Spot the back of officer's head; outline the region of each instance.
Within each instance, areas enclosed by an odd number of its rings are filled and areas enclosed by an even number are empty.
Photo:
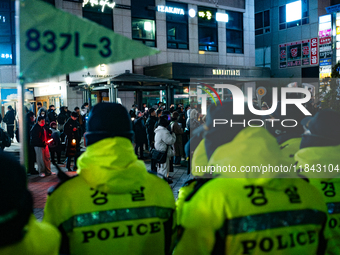
[[[313,117],[307,117],[302,120],[301,123],[305,130],[305,132],[302,136],[302,140],[301,143],[300,148],[311,147],[334,146],[340,145],[340,134],[339,130],[340,124],[340,114],[334,110],[328,109],[320,111]]]
[[[27,189],[26,182],[26,173],[23,167],[15,160],[6,153],[0,153],[0,163],[1,161],[0,170],[0,204],[1,202],[0,211],[0,247],[6,246],[20,241],[24,236],[25,232],[24,228],[27,224],[30,216],[33,212],[33,201],[31,195]]]
[[[119,104],[115,103],[99,103],[94,106],[91,111],[87,123],[87,131],[85,135],[87,147],[103,139],[111,137],[124,137],[132,140],[134,134],[132,128],[131,118],[127,111],[125,107]]]
[[[208,112],[206,116],[206,122],[200,129],[204,129],[205,146],[208,158],[210,158],[214,151],[220,146],[226,143],[231,142],[238,133],[246,127],[248,126],[248,121],[252,119],[259,119],[249,111],[247,103],[244,103],[244,115],[233,115],[233,101],[227,100],[229,101],[223,101],[221,106],[219,102],[216,107],[214,104],[209,107]],[[258,121],[250,124],[253,125],[262,125]],[[216,124],[216,120],[220,120],[217,122],[221,124]],[[195,131],[196,132],[200,132],[200,130]],[[227,121],[227,123],[224,122]]]

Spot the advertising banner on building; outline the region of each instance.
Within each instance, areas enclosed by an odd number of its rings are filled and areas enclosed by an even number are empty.
[[[327,44],[331,44],[332,40],[331,37],[324,37],[326,38],[321,38],[319,39],[319,43],[320,45]]]
[[[325,30],[319,31],[319,38],[328,37],[332,36],[331,35],[331,31],[333,30],[330,29]]]
[[[314,44],[313,53],[315,55],[312,55],[312,47],[311,45],[312,39],[302,40],[303,41],[292,42],[284,44],[280,44],[279,46],[280,64],[280,68],[292,67],[296,66],[307,65],[311,65],[318,64],[318,39],[313,37],[313,46]],[[312,62],[312,56],[314,56],[314,60]]]
[[[326,58],[328,59],[320,59],[320,66],[328,66],[332,64],[332,59],[330,58]]]
[[[318,38],[312,38],[311,41],[311,60],[310,64],[313,65],[317,65],[318,63]]]
[[[307,41],[302,41],[302,65],[309,65],[310,61],[310,45],[309,40]]]
[[[280,61],[280,68],[285,68],[287,65],[287,59],[286,44],[281,44],[283,45],[279,45]]]

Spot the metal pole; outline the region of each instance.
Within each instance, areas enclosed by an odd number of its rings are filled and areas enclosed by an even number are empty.
[[[25,85],[24,78],[20,76],[20,19],[20,1],[16,0],[16,11],[15,15],[16,33],[16,62],[17,80],[18,106],[19,114],[20,112],[19,119],[19,134],[21,142],[20,145],[20,160],[21,164],[25,167],[27,173],[28,169],[28,145],[26,127],[27,129],[26,122],[26,116],[24,108],[25,98]]]

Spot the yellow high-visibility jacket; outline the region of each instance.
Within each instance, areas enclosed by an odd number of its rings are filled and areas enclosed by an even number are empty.
[[[303,180],[298,178],[275,178],[279,177],[293,177],[297,173],[280,173],[236,172],[213,172],[215,178],[207,182],[183,203],[180,220],[182,232],[173,254],[235,254],[314,254],[325,249],[325,241],[329,238],[328,233],[323,231],[327,218],[327,210],[322,196],[314,187]],[[236,166],[237,171],[243,166],[266,165],[271,164],[272,166],[289,165],[290,163],[279,148],[275,139],[264,128],[245,128],[232,141],[217,148],[207,163],[210,166]],[[202,175],[197,169],[193,169],[194,174]],[[204,150],[200,145],[197,149]],[[199,166],[193,162],[192,166]],[[244,178],[239,178],[242,174]]]
[[[302,138],[293,138],[286,141],[279,145],[280,147],[280,148],[285,156],[286,157],[294,164],[296,162],[294,158],[295,153],[300,149],[301,139]]]
[[[137,160],[131,141],[123,137],[105,138],[87,147],[86,152],[82,154],[77,163],[79,176],[73,178],[65,182],[55,190],[47,199],[43,220],[57,226],[63,235],[63,243],[60,253],[81,254],[153,254],[158,255],[170,253],[173,245],[176,224],[175,203],[172,191],[167,182],[154,175],[147,172],[144,162]]]
[[[29,221],[24,230],[26,233],[24,237],[20,242],[4,247],[0,247],[0,255],[17,255],[21,254],[26,255],[55,255],[59,254],[59,249],[61,240],[61,236],[58,230],[50,224],[38,222],[34,215],[31,215]]]
[[[297,160],[298,164],[302,166],[304,170],[303,175],[309,178],[309,182],[318,189],[323,196],[327,206],[329,215],[327,225],[328,230],[331,232],[332,238],[328,243],[327,248],[327,254],[340,254],[340,168],[340,146],[328,146],[324,147],[310,147],[299,150],[295,155],[295,159]],[[329,176],[329,178],[315,178],[320,176],[321,172],[319,172],[319,165],[320,165],[323,177]],[[307,173],[305,167],[305,165],[309,168]],[[325,169],[328,173],[324,173]]]

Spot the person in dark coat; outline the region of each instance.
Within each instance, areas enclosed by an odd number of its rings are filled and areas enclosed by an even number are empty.
[[[51,122],[50,125],[51,137],[52,141],[48,144],[50,152],[51,157],[51,161],[54,166],[56,164],[55,159],[55,154],[57,154],[57,164],[62,164],[61,159],[61,149],[60,132],[56,129],[57,127],[57,123],[55,122]]]
[[[65,122],[67,121],[69,117],[67,113],[67,107],[63,106],[61,107],[60,108],[60,113],[57,118],[58,124],[58,128],[61,133],[63,131]]]
[[[26,139],[28,140],[27,143],[29,147],[28,154],[28,173],[32,174],[33,175],[39,174],[39,172],[35,169],[34,164],[36,160],[36,156],[34,146],[31,144],[30,139],[30,131],[33,127],[35,124],[35,116],[33,112],[29,111],[26,115],[26,127],[27,125],[26,132],[27,132]]]
[[[154,140],[155,132],[154,134],[155,125],[158,121],[158,119],[156,115],[156,110],[153,108],[152,107],[149,111],[149,115],[150,114],[146,122],[146,127],[148,143],[150,151],[154,148]],[[155,162],[151,158],[151,170],[157,172],[157,167]]]
[[[74,157],[74,164],[73,171],[77,170],[76,162],[80,152],[80,141],[81,137],[80,134],[81,130],[80,125],[78,121],[79,116],[77,112],[73,111],[75,112],[72,112],[71,116],[64,125],[64,132],[66,136],[66,147],[67,167],[68,171],[72,171],[70,166],[72,158]]]
[[[147,135],[148,145],[150,149],[153,148],[154,148],[154,137],[155,133],[154,132],[156,122],[157,124],[158,119],[156,115],[156,112],[154,108],[151,108],[149,111],[150,114],[146,122],[146,127]]]
[[[44,177],[52,174],[51,170],[49,150],[47,144],[47,136],[45,128],[44,129],[45,123],[45,119],[43,116],[39,116],[36,123],[31,130],[31,145],[34,147],[36,155],[36,159],[38,166],[39,175],[40,177]]]
[[[0,112],[0,125],[2,121],[2,116]]]
[[[133,130],[134,128],[135,136],[135,144],[136,142],[135,151],[135,152],[138,157],[138,147],[140,151],[139,159],[144,159],[143,150],[143,145],[147,143],[147,138],[146,129],[142,112],[138,111],[137,113],[137,117],[134,121]]]
[[[51,124],[51,122],[56,122],[57,120],[57,115],[55,111],[55,107],[54,105],[50,105],[49,108],[48,113],[47,111],[47,116]]]
[[[7,132],[11,138],[12,140],[14,137],[14,129],[15,113],[12,107],[12,106],[9,105],[8,108],[8,110],[4,117],[3,121],[6,123],[7,128]]]
[[[45,127],[44,127],[46,131],[49,131],[49,126],[50,122],[48,116],[47,117],[47,112],[45,108],[40,108],[38,112],[37,118],[38,117],[40,117],[44,118],[45,122]]]

